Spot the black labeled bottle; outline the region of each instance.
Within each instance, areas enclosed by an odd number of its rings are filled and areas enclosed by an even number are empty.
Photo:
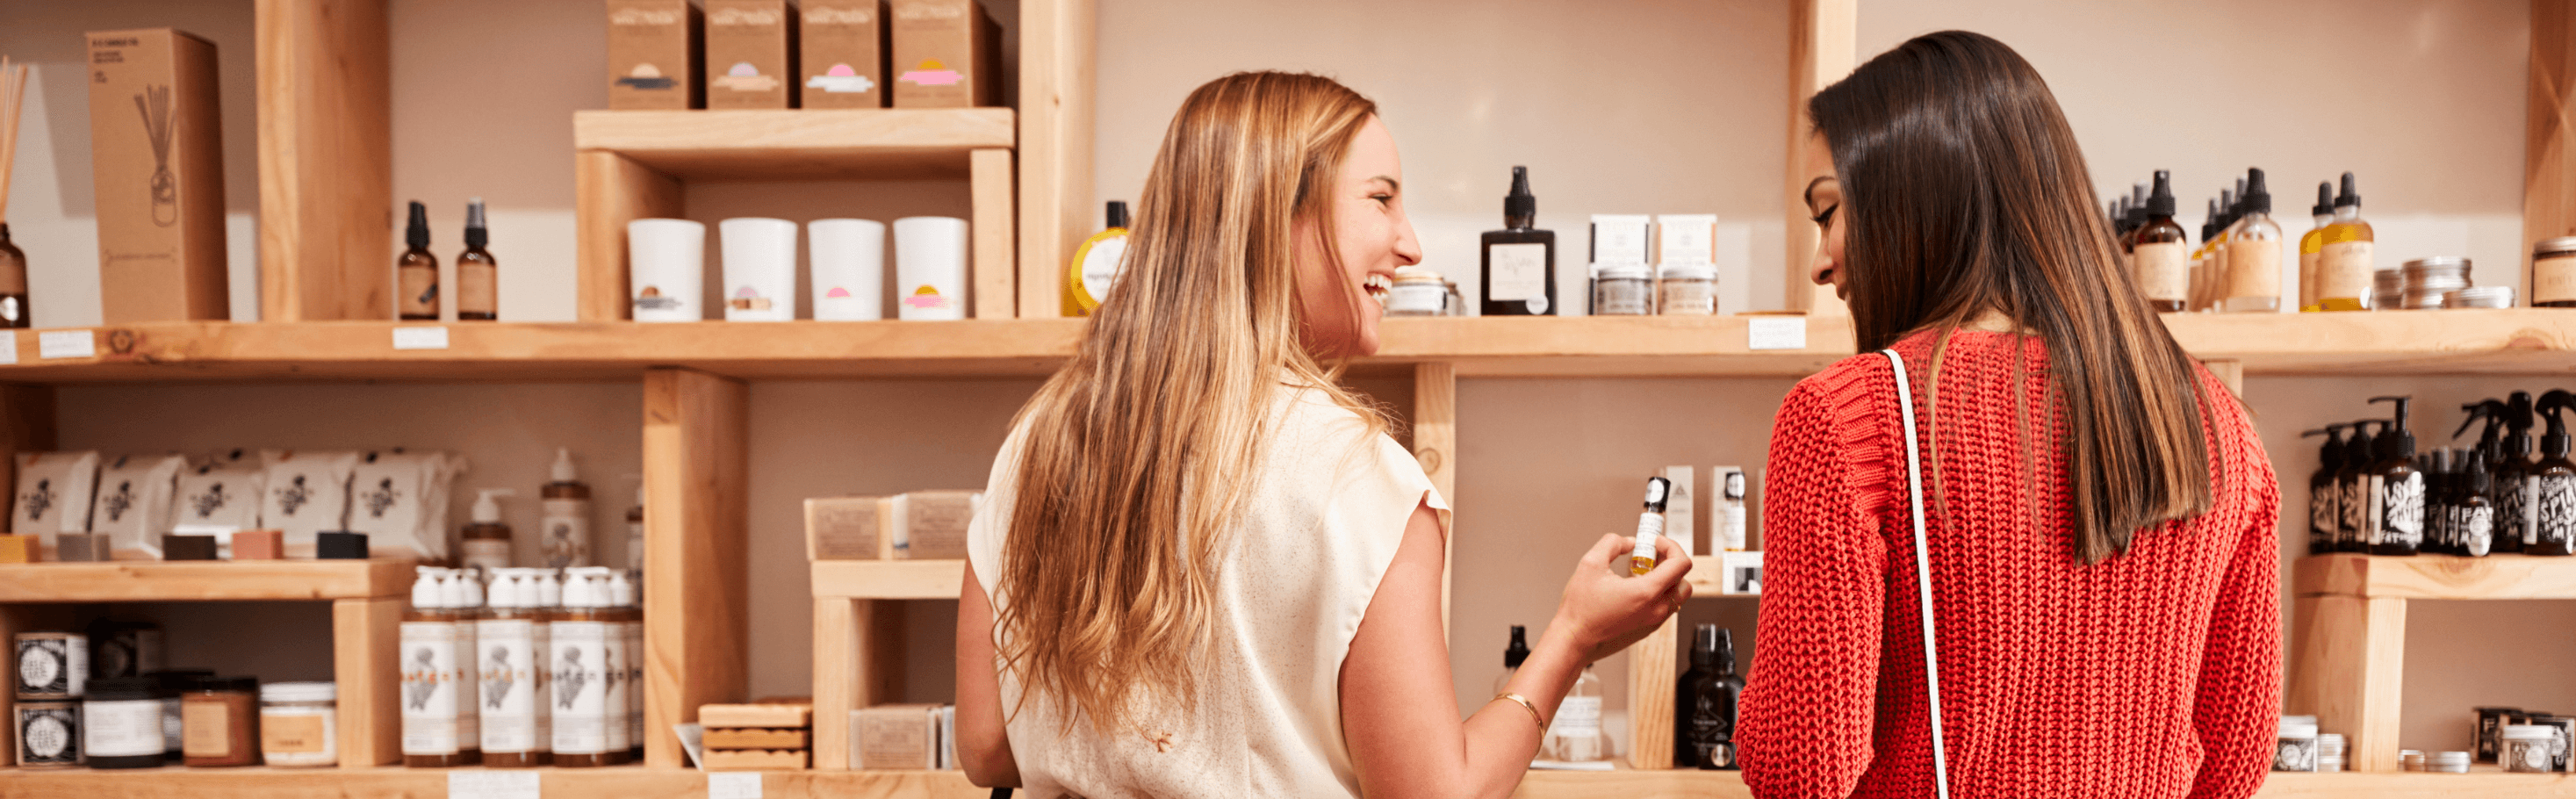
[[[24,252],[11,243],[9,229],[5,222],[0,222],[0,328],[31,328],[31,319],[28,302],[28,271]]]
[[[2157,170],[2151,191],[2145,200],[2142,222],[2129,236],[2130,262],[2134,282],[2153,310],[2161,312],[2177,312],[2185,310],[2189,286],[2189,247],[2187,231],[2172,218],[2176,208],[2169,171]]]
[[[2320,555],[2334,552],[2340,532],[2339,510],[2340,490],[2337,480],[2343,466],[2343,457],[2347,447],[2341,432],[2351,425],[2336,423],[2327,425],[2322,429],[2302,432],[2302,437],[2325,435],[2327,440],[2319,450],[2319,467],[2311,476],[2309,503],[2309,555]]]
[[[2576,395],[2562,390],[2551,390],[2541,397],[2534,409],[2547,421],[2548,432],[2541,440],[2541,458],[2528,473],[2525,501],[2533,506],[2525,511],[2534,526],[2524,554],[2562,556],[2576,553],[2576,462],[2569,461],[2570,439],[2563,413],[2576,405]]]
[[[2493,552],[2494,534],[2494,506],[2488,496],[2492,488],[2491,473],[2487,470],[2484,458],[2473,454],[2467,460],[2462,476],[2462,490],[2458,495],[2451,512],[2454,535],[2459,544],[2459,554],[2474,557],[2485,557]]]
[[[1481,237],[1482,316],[1545,316],[1557,307],[1554,268],[1555,233],[1535,228],[1535,199],[1530,190],[1525,166],[1515,166],[1510,190],[1504,201],[1505,229],[1485,232]]]
[[[2449,514],[2453,506],[2455,482],[2453,451],[2436,447],[2417,459],[2424,491],[2421,543],[2417,551],[2427,554],[2453,554]]]
[[[2366,510],[2369,499],[2368,467],[2375,461],[2375,440],[2371,434],[2371,426],[2385,424],[2377,420],[2363,420],[2352,423],[2353,434],[2346,442],[2347,448],[2336,480],[2339,491],[2339,499],[2336,506],[2339,514],[2335,552],[2368,553],[2369,514]]]
[[[1518,669],[1531,653],[1526,644],[1525,627],[1521,625],[1512,625],[1510,629],[1510,639],[1504,654],[1504,667],[1495,680],[1494,689],[1497,694],[1508,691],[1510,682],[1516,675]]]
[[[486,249],[488,242],[484,202],[479,198],[473,198],[469,203],[464,237],[466,248],[456,259],[458,285],[456,295],[457,318],[461,321],[497,321],[497,261]]]
[[[1675,707],[1677,718],[1688,718],[1688,725],[1677,740],[1677,752],[1685,756],[1688,767],[1710,770],[1733,770],[1737,767],[1734,729],[1744,682],[1737,674],[1730,631],[1708,623],[1695,627],[1691,677],[1681,683],[1687,699]]]
[[[2416,441],[2408,426],[2411,397],[2386,396],[2369,399],[2371,403],[2390,402],[2394,408],[2393,419],[2380,433],[2377,446],[2379,459],[2371,468],[2369,475],[2373,524],[2370,553],[2375,555],[2406,556],[2416,555],[2423,542],[2425,506],[2424,476],[2415,463]]]
[[[409,206],[409,218],[406,234],[407,251],[399,257],[397,263],[396,298],[398,318],[405,321],[434,321],[440,318],[438,262],[434,254],[429,251],[430,238],[425,205],[414,200]]]
[[[2507,429],[2491,471],[2497,522],[2496,552],[2520,553],[2534,540],[2536,504],[2531,502],[2529,477],[2532,469],[2534,408],[2531,396],[2526,392],[2516,391],[2504,402],[2503,423]]]

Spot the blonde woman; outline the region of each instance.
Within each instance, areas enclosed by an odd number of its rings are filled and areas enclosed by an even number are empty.
[[[1199,87],[1175,116],[1147,179],[1125,272],[1068,364],[1026,406],[993,469],[985,506],[971,527],[958,639],[958,756],[977,785],[1026,787],[1035,797],[1503,797],[1515,788],[1561,698],[1585,665],[1649,633],[1688,597],[1688,556],[1665,542],[1659,567],[1640,578],[1613,571],[1630,544],[1607,535],[1577,565],[1557,615],[1508,689],[1461,722],[1455,703],[1439,603],[1448,507],[1372,405],[1337,385],[1327,363],[1375,352],[1380,294],[1397,268],[1420,258],[1403,206],[1401,161],[1371,102],[1327,78],[1244,72]]]

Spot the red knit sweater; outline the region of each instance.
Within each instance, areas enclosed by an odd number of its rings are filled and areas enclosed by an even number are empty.
[[[1940,370],[1937,426],[1927,424],[1923,380],[1930,371],[1933,336],[1921,333],[1898,344],[1915,384],[1918,427],[1926,431],[1926,518],[1936,605],[1948,773],[1953,797],[2246,797],[2266,776],[2278,720],[2281,673],[2276,531],[2279,488],[2256,431],[2219,381],[2201,374],[2213,403],[2209,436],[2224,464],[2211,513],[2139,532],[2126,555],[2086,567],[2074,557],[2065,472],[2046,405],[2045,349],[2029,338],[2020,382],[2035,433],[2026,436],[2014,401],[2016,336],[1966,331],[1955,336]],[[1766,570],[1754,668],[1743,700],[1739,736],[1744,777],[1757,797],[1931,797],[1933,772],[1901,423],[1891,369],[1883,356],[1865,353],[1803,381],[1787,396],[1776,418],[1766,486]]]

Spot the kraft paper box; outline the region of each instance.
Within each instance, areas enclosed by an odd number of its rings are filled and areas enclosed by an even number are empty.
[[[783,0],[707,0],[704,66],[708,109],[782,109],[794,107],[798,94],[789,83],[797,74],[797,16],[795,6]]]
[[[1001,79],[998,25],[975,0],[890,0],[891,57],[888,69],[892,86],[892,106],[915,108],[1000,106]]]
[[[153,321],[230,319],[216,49],[210,41],[170,28],[87,32],[88,86],[95,203],[99,241],[102,321],[109,325]]]
[[[854,764],[860,769],[894,769],[917,770],[938,768],[941,705],[917,704],[879,706],[853,712],[853,729],[851,738],[855,752]]]
[[[876,108],[884,106],[885,25],[881,0],[803,0],[798,50],[801,98],[803,108]]]
[[[805,506],[809,561],[843,560],[879,560],[892,558],[892,538],[888,533],[893,521],[890,514],[894,506],[890,497],[838,497],[806,499]]]
[[[916,491],[897,496],[892,500],[890,534],[893,558],[912,560],[963,560],[966,556],[966,532],[982,498],[981,491]]]
[[[608,107],[617,110],[683,110],[705,107],[705,87],[702,74],[703,15],[691,0],[607,0],[608,26]]]

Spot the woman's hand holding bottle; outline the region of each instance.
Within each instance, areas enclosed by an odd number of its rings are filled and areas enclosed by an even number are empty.
[[[1625,649],[1654,631],[1692,595],[1691,585],[1684,579],[1692,567],[1691,556],[1669,537],[1656,541],[1657,563],[1646,575],[1630,575],[1630,557],[1634,541],[1629,537],[1612,534],[1603,536],[1581,560],[1566,587],[1563,599],[1548,632],[1563,631],[1588,664]]]

